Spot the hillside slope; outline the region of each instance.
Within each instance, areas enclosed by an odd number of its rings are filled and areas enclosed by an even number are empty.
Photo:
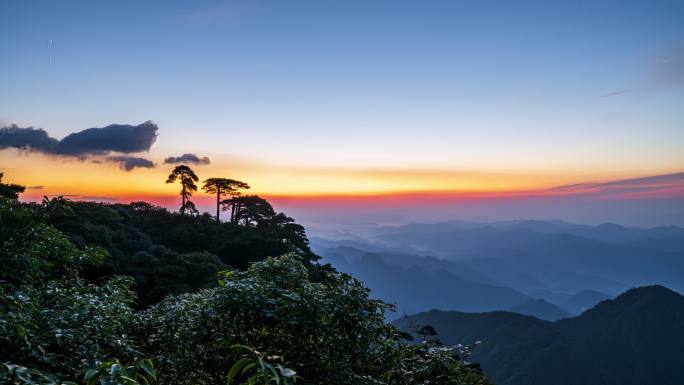
[[[551,322],[544,321],[531,317],[507,312],[471,313],[431,311],[395,321],[397,325],[408,331],[415,324],[434,326],[439,337],[446,345],[483,341],[475,350],[472,360],[481,363],[484,369],[498,385],[545,385],[606,384],[627,385],[648,384],[671,385],[684,383],[684,368],[681,364],[681,353],[684,349],[684,296],[661,286],[648,286],[629,290],[613,300],[606,300],[577,317]]]

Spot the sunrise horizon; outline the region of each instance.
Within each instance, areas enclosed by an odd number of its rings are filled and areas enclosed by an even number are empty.
[[[0,76],[7,91],[0,96],[0,168],[5,180],[28,187],[21,197],[29,202],[55,196],[114,202],[149,201],[171,210],[178,208],[178,188],[164,182],[174,166],[186,164],[201,178],[231,178],[251,185],[242,193],[263,196],[295,217],[310,217],[314,211],[329,213],[320,221],[331,221],[351,210],[366,218],[414,207],[425,221],[463,214],[470,216],[568,217],[593,222],[622,219],[628,224],[680,224],[684,162],[681,101],[684,67],[684,33],[676,12],[637,4],[576,6],[570,3],[525,1],[515,5],[437,2],[429,6],[410,1],[384,5],[283,4],[236,1],[202,1],[191,5],[180,2],[161,8],[135,3],[8,5],[3,19],[5,62]],[[596,189],[596,185],[671,175],[667,183],[638,182],[638,186]],[[213,212],[210,196],[200,189],[194,197],[201,211]],[[563,186],[593,184],[593,188],[558,189]],[[17,24],[18,19],[31,24],[29,29]]]

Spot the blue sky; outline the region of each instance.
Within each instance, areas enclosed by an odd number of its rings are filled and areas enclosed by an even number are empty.
[[[0,65],[0,123],[41,127],[57,138],[82,129],[116,123],[137,124],[150,119],[159,125],[159,138],[149,155],[155,158],[190,152],[211,156],[216,163],[245,162],[337,169],[460,170],[491,172],[536,172],[628,177],[679,171],[684,163],[684,94],[681,80],[658,80],[664,66],[681,68],[684,49],[684,1],[252,1],[140,2],[5,1],[0,4],[0,48],[4,56]],[[606,98],[601,95],[627,89],[631,91]]]

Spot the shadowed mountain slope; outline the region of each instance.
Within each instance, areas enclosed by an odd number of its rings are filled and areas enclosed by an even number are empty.
[[[450,270],[430,267],[430,261],[418,256],[413,263],[408,259],[395,263],[393,257],[382,253],[369,253],[350,248],[341,248],[325,251],[322,262],[329,263],[337,269],[350,274],[362,281],[371,289],[374,296],[385,301],[397,304],[399,313],[412,313],[435,308],[442,309],[457,309],[465,311],[489,311],[507,308],[528,301],[529,297],[511,288],[498,286],[467,279],[467,273],[456,274]],[[433,263],[440,264],[439,260],[434,259]],[[449,261],[443,261],[448,266]],[[458,262],[452,264],[458,267]]]
[[[629,290],[613,300],[606,300],[579,316],[552,322],[543,321],[536,318],[507,312],[471,313],[432,311],[397,320],[396,324],[409,331],[412,325],[432,325],[439,333],[437,337],[447,344],[482,342],[475,350],[472,360],[481,363],[484,369],[498,385],[565,385],[594,384],[637,385],[648,384],[671,385],[684,383],[684,368],[681,364],[681,353],[684,349],[684,296],[661,286],[648,286]]]

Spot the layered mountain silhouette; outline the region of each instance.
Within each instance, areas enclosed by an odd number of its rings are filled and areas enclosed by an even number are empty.
[[[671,385],[684,384],[684,367],[681,354],[684,350],[684,297],[668,288],[656,285],[632,289],[611,300],[605,300],[578,316],[551,322],[534,317],[508,312],[471,313],[438,311],[434,310],[399,319],[395,323],[409,332],[417,325],[432,325],[437,331],[439,340],[448,345],[481,341],[470,360],[481,364],[485,372],[499,385],[639,385],[648,384]]]
[[[458,309],[464,311],[483,311],[503,309],[528,301],[529,297],[513,289],[492,284],[490,279],[465,264],[431,258],[418,257],[405,254],[380,253],[368,252],[350,247],[338,247],[324,250],[322,262],[329,263],[339,270],[350,274],[363,282],[371,289],[373,296],[398,306],[398,315],[423,311],[435,308],[444,309]]]
[[[629,228],[609,223],[593,226],[579,225],[558,221],[521,220],[481,224],[456,221],[431,224],[414,223],[402,226],[385,226],[367,227],[352,240],[337,240],[337,246],[345,245],[368,251],[397,254],[397,250],[414,256],[427,255],[458,263],[470,280],[514,289],[534,298],[542,298],[563,308],[561,299],[588,289],[610,297],[636,286],[661,284],[684,292],[684,229],[674,226],[647,228]],[[539,292],[558,293],[558,298],[539,296]],[[567,310],[576,314],[585,306],[581,305]],[[395,264],[399,263],[386,258],[387,263]],[[319,250],[319,254],[325,255],[325,250]]]
[[[591,290],[585,290],[568,297],[559,303],[560,307],[573,314],[580,314],[593,307],[600,302],[611,298],[609,295]]]
[[[532,300],[519,304],[507,309],[507,311],[525,315],[533,316],[543,320],[554,321],[564,318],[571,317],[570,313],[553,304],[542,299],[532,299]]]

